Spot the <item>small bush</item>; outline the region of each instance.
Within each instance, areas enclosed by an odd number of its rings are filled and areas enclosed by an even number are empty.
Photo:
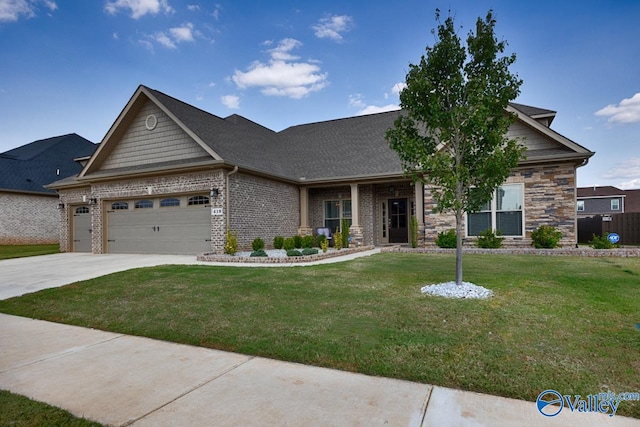
[[[225,242],[224,249],[225,253],[232,256],[236,254],[238,249],[238,245],[237,234],[235,232],[228,230],[225,236]]]
[[[302,236],[298,235],[296,235],[293,237],[294,241],[294,247],[298,249],[302,248],[302,245],[303,241]]]
[[[339,231],[337,231],[334,235],[334,245],[336,250],[341,250],[343,246],[343,242],[342,233]]]
[[[266,257],[268,256],[266,252],[262,249],[257,249],[259,250],[254,250],[250,255],[250,257]]]
[[[328,240],[326,236],[322,234],[318,234],[316,237],[317,243],[319,247],[322,247],[322,243]]]
[[[598,236],[594,234],[592,236],[592,240],[588,242],[591,247],[595,249],[611,249],[619,247],[617,244],[614,244],[609,241],[608,238],[609,233],[606,232],[604,236]]]
[[[282,249],[284,244],[284,237],[282,236],[276,236],[273,241],[273,245],[275,249]]]
[[[253,240],[252,244],[252,248],[254,252],[256,251],[263,250],[265,245],[263,240],[261,238],[257,238]]]
[[[457,244],[457,237],[455,229],[449,229],[449,230],[438,233],[436,240],[436,245],[441,248],[456,248]]]
[[[550,249],[558,247],[559,242],[562,237],[562,233],[554,227],[546,225],[541,225],[535,230],[531,233],[532,243],[534,247],[539,249],[543,248]]]
[[[287,250],[287,253],[286,253],[288,257],[292,257],[303,256],[302,252],[296,249],[290,249],[292,250]]]
[[[297,246],[295,246],[295,241],[293,237],[289,237],[291,238],[285,238],[283,244],[283,249],[287,250],[288,251],[293,249]]]
[[[347,219],[343,219],[341,225],[342,225],[341,234],[342,244],[341,248],[348,248],[349,246],[349,238],[350,236],[349,223]]]
[[[416,216],[411,216],[410,224],[410,228],[411,244],[412,248],[417,248],[418,246],[418,240],[419,234],[418,225],[418,221]]]
[[[313,235],[305,235],[302,239],[302,247],[305,248],[312,248],[314,244],[314,239]]]
[[[322,248],[323,253],[326,253],[328,249],[329,245],[329,241],[327,240],[325,236],[321,236],[324,237],[325,237],[320,244],[321,250]]]
[[[318,249],[312,248],[304,248],[302,251],[302,255],[305,256],[318,254]]]
[[[490,229],[488,229],[482,232],[481,232],[476,244],[478,247],[483,248],[496,249],[502,247],[502,243],[504,239],[502,236],[502,233],[499,229],[496,234]]]

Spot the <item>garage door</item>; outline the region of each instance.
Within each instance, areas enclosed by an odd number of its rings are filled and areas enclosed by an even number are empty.
[[[73,232],[73,240],[72,251],[77,252],[91,252],[92,233],[91,224],[91,218],[90,209],[86,206],[80,206],[76,207],[72,207],[73,216],[72,220],[73,224],[72,228]]]
[[[169,197],[150,199],[120,200],[107,202],[107,252],[112,253],[194,254],[211,251],[211,210],[209,202],[209,196],[201,195],[194,196]]]

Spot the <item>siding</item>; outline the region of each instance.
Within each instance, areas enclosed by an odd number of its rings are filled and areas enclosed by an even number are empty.
[[[101,166],[102,171],[116,168],[137,166],[180,160],[211,156],[180,128],[176,123],[153,103],[147,101],[124,134],[122,138]],[[157,117],[157,124],[154,130],[148,130],[145,123],[147,118],[151,113]]]
[[[524,138],[524,144],[528,150],[534,150],[555,149],[559,148],[559,144],[556,142],[538,132],[533,130],[519,121],[514,122],[507,133],[508,138],[520,137],[518,138]]]

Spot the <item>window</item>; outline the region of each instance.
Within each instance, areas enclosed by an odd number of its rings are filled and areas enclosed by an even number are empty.
[[[351,225],[351,218],[352,214],[351,205],[351,200],[329,200],[324,202],[324,227],[330,229],[332,233],[341,229],[341,223],[342,219],[346,219],[349,225]]]
[[[582,200],[578,201],[577,202],[577,211],[581,212],[585,210],[585,202]]]
[[[76,208],[75,211],[76,214],[85,214],[90,212],[89,208],[85,206],[81,206]]]
[[[153,201],[151,200],[138,200],[140,201],[136,201],[134,205],[135,209],[146,209],[153,208]]]
[[[188,199],[188,206],[203,205],[209,205],[210,201],[208,196],[193,196]]]
[[[611,202],[611,210],[620,210],[620,199],[612,199]]]
[[[479,212],[467,214],[467,235],[472,236],[477,236],[483,231],[490,229],[496,231],[500,230],[504,236],[523,236],[523,186],[520,184],[507,184],[499,187],[496,191],[492,201],[481,208]]]
[[[113,202],[111,206],[111,209],[115,211],[116,210],[128,210],[128,203],[126,202],[119,201],[117,202]]]
[[[160,207],[171,207],[180,206],[180,200],[176,198],[165,198],[167,199],[162,199],[160,203]]]

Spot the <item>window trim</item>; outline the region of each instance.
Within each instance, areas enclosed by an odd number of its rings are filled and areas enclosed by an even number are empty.
[[[153,200],[147,199],[142,199],[134,202],[134,209],[138,210],[139,209],[151,209],[154,207]],[[147,202],[151,203],[150,207]]]
[[[577,211],[580,212],[584,212],[585,210],[585,201],[583,200],[578,200],[577,203]]]
[[[181,202],[179,198],[173,197],[168,197],[161,199],[159,203],[159,207],[162,208],[180,207],[181,206]],[[177,204],[163,204],[168,201],[172,201],[175,200],[179,203]]]
[[[126,201],[115,201],[110,204],[111,211],[129,210],[129,203]]]
[[[620,199],[616,198],[610,200],[610,210],[613,211],[620,211],[620,207],[621,203],[620,204]],[[614,206],[614,201],[616,205],[616,207],[614,207]]]
[[[525,237],[525,208],[524,204],[525,194],[525,188],[524,183],[504,183],[494,190],[492,198],[489,204],[489,209],[482,210],[475,213],[490,213],[490,217],[491,229],[495,232],[497,231],[496,227],[497,223],[497,214],[503,212],[521,212],[521,235],[504,234],[503,236],[513,238],[521,238]],[[519,210],[497,210],[497,192],[501,187],[505,187],[508,186],[520,186],[521,205]],[[469,234],[469,214],[465,213],[465,237],[475,238],[479,236]]]
[[[352,204],[351,204],[349,212],[351,214],[348,216],[344,215],[344,203],[347,202],[352,203],[352,200],[350,199],[327,199],[323,200],[322,206],[323,212],[323,227],[331,229],[331,233],[336,232],[332,228],[327,226],[327,220],[338,220],[338,227],[341,232],[342,226],[342,220],[345,219],[352,221]],[[326,218],[326,205],[328,202],[335,203],[339,203],[338,210],[338,217],[334,217]]]
[[[210,197],[206,195],[196,195],[194,196],[190,196],[187,200],[187,206],[209,206],[211,205],[210,201]],[[197,203],[194,202],[199,202]]]
[[[86,214],[90,213],[90,209],[86,206],[78,206],[80,207],[76,207],[74,211],[74,214]]]

